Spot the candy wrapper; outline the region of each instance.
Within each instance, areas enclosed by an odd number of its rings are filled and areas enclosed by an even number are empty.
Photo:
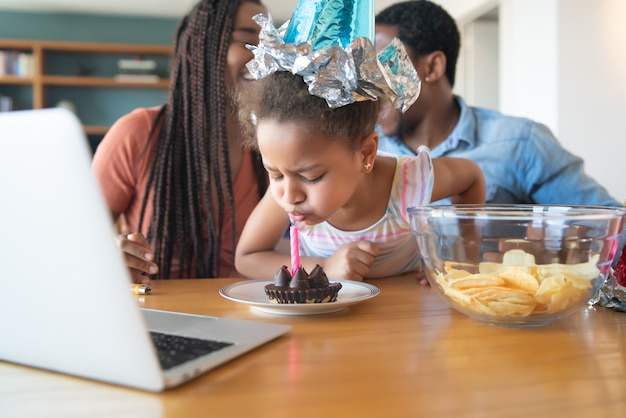
[[[310,94],[324,98],[332,109],[362,100],[376,100],[380,97],[387,97],[395,108],[405,111],[413,104],[419,95],[421,83],[402,43],[396,39],[377,55],[373,43],[374,14],[372,0],[300,0],[291,19],[277,30],[274,26],[270,15],[259,14],[253,18],[261,28],[258,46],[247,46],[254,54],[254,58],[246,65],[250,73],[257,80],[279,71],[288,71],[302,76],[309,87]]]
[[[600,290],[595,303],[601,306],[610,308],[619,311],[626,312],[626,246],[625,246],[614,268],[610,274],[609,277]]]

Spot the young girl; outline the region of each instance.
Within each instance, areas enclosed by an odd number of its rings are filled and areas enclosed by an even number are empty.
[[[270,178],[269,189],[250,216],[245,226],[236,249],[235,261],[237,270],[250,278],[272,278],[281,265],[290,265],[290,256],[273,250],[291,222],[299,228],[301,264],[309,272],[315,264],[320,264],[332,279],[361,280],[365,278],[385,277],[419,270],[420,260],[406,210],[410,206],[428,204],[430,200],[452,196],[455,203],[484,203],[485,187],[482,173],[476,164],[468,160],[448,158],[431,159],[426,148],[414,157],[396,158],[377,154],[378,137],[374,130],[379,108],[379,101],[366,100],[331,109],[323,98],[311,95],[301,76],[278,70],[239,94],[240,117],[251,133],[251,146],[258,149]]]

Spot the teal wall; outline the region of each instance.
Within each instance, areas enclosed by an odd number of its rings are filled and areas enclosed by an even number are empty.
[[[104,42],[162,44],[171,45],[179,19],[160,18],[129,17],[113,15],[97,15],[66,13],[43,13],[0,11],[0,38],[54,40],[67,41]]]
[[[87,14],[15,12],[0,11],[0,38],[17,39],[144,44],[172,45],[179,19],[163,18],[131,17],[112,15],[93,15]],[[149,89],[83,88],[55,86],[47,89],[47,104],[52,105],[62,99],[70,100],[76,105],[79,117],[84,124],[110,125],[122,115],[137,107],[144,107],[162,104],[167,98],[167,89]],[[33,105],[30,99],[31,91],[29,87],[0,85],[0,94],[9,95],[14,98],[17,108],[28,108]],[[102,67],[95,56],[90,62],[80,62],[92,70],[92,75],[99,75],[97,69]],[[89,138],[91,146],[94,150],[102,137],[96,135]],[[48,71],[54,72],[54,63],[50,63]],[[68,56],[67,65],[77,65],[68,63],[72,58]],[[159,67],[168,67],[166,62]]]

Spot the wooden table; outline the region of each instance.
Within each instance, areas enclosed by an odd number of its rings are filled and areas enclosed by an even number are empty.
[[[252,417],[525,417],[626,417],[626,314],[599,307],[590,307],[542,328],[520,329],[484,325],[453,311],[429,288],[420,286],[407,276],[370,281],[382,290],[378,296],[337,313],[296,317],[257,313],[246,305],[221,298],[217,290],[235,280],[229,279],[161,281],[153,284],[153,294],[137,298],[143,307],[289,324],[293,327],[290,333],[183,386],[161,394],[152,394],[8,364],[0,362],[0,417],[84,416],[143,417],[247,416]]]

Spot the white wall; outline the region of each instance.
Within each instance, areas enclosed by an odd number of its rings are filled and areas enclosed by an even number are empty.
[[[499,4],[503,0],[430,0],[442,6],[449,14],[456,19],[460,27],[482,15]],[[394,3],[397,1],[386,1],[386,3]]]
[[[626,118],[626,14],[626,0],[500,0],[495,2],[499,9],[499,44],[500,110],[509,114],[529,117],[548,125],[567,149],[584,158],[587,172],[607,188],[618,201],[626,200],[626,140],[622,120]],[[462,31],[467,23],[493,5],[494,1],[436,0],[456,18]],[[466,83],[457,86],[456,91],[466,97],[471,96],[471,87]],[[459,65],[459,77],[466,77],[468,60]],[[475,8],[466,8],[468,2]]]
[[[497,21],[489,20],[477,20],[466,25],[462,32],[464,38],[463,49],[463,54],[459,56],[459,61],[462,65],[457,65],[457,70],[461,76],[456,78],[455,89],[464,89],[463,97],[467,102],[479,107],[494,109],[499,109],[499,90],[500,86],[499,75],[499,25]]]
[[[559,69],[558,114],[559,136],[569,149],[585,158],[587,170],[620,201],[626,200],[626,131],[625,127],[626,115],[626,4],[623,0],[560,0],[558,9],[559,23],[559,39],[558,62]]]
[[[558,84],[557,7],[558,0],[503,0],[500,5],[500,87],[500,110],[504,113],[519,116],[525,116],[547,125],[558,137],[559,133],[558,116]]]

